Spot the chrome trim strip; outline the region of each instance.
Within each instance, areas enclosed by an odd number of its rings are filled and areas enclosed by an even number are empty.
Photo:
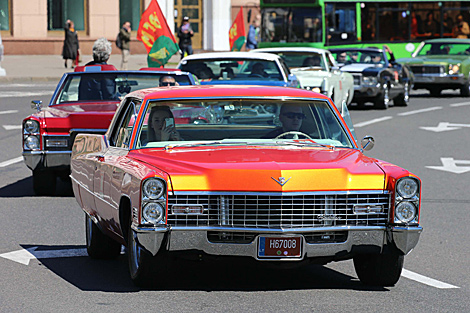
[[[88,132],[92,132],[94,133],[99,132],[103,132],[103,134],[106,133],[107,129],[78,129],[74,128],[76,129],[70,129],[69,133],[74,132],[80,133],[83,132],[87,133]]]
[[[69,138],[71,136],[67,134],[68,135],[62,135],[56,134],[58,135],[48,134],[44,134],[43,137],[65,137]]]
[[[31,155],[48,154],[70,154],[73,152],[68,150],[60,151],[51,151],[45,150],[47,151],[41,150],[30,150],[32,151],[26,150],[28,151],[23,151],[22,155],[24,156],[27,155]]]
[[[169,230],[172,231],[215,231],[238,232],[269,233],[318,233],[332,231],[366,231],[385,230],[388,228],[384,226],[370,226],[366,227],[356,226],[334,227],[299,228],[279,229],[255,228],[238,228],[216,227],[175,227],[167,225],[168,229],[159,227],[158,228],[152,227],[141,226],[133,225],[133,230],[140,232],[160,232]]]
[[[371,194],[391,194],[392,192],[388,190],[357,190],[359,191],[351,190],[345,191],[318,191],[296,192],[252,192],[232,192],[228,191],[224,192],[202,191],[173,191],[173,196],[188,195],[243,195],[252,195],[275,196],[283,196],[287,195],[291,196],[302,195],[338,195]]]

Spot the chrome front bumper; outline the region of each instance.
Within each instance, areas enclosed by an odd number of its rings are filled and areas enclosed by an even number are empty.
[[[25,151],[22,153],[26,166],[32,170],[34,170],[37,168],[52,168],[69,167],[71,158],[71,151]]]
[[[138,227],[133,224],[132,229],[137,233],[138,242],[147,250],[155,256],[160,249],[170,251],[198,250],[211,255],[224,256],[244,256],[258,259],[258,237],[267,235],[279,237],[297,235],[301,235],[308,230],[296,231],[271,231],[258,229],[256,233],[258,234],[252,242],[247,244],[225,243],[215,243],[208,241],[207,231],[234,232],[234,229],[226,228],[195,229],[149,228]],[[417,244],[422,228],[418,227],[371,227],[363,228],[357,227],[322,229],[316,229],[315,231],[348,231],[348,236],[346,242],[336,243],[326,243],[310,244],[303,240],[302,258],[297,259],[324,257],[333,257],[353,253],[362,249],[374,249],[380,252],[387,244],[395,247],[403,254],[409,253]],[[309,234],[315,232],[310,229]]]
[[[383,89],[381,85],[377,84],[378,85],[363,85],[359,86],[355,85],[354,88],[354,98],[370,98],[375,97],[380,93],[381,93]]]
[[[423,75],[415,74],[414,81],[415,88],[416,86],[444,84],[447,85],[464,85],[466,81],[465,77],[462,74],[458,75],[430,75],[432,74]]]

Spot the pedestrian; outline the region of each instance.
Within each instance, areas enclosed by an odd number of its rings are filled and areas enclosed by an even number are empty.
[[[178,28],[179,45],[181,52],[181,58],[182,58],[186,55],[184,54],[189,55],[193,54],[192,42],[191,38],[194,34],[189,21],[189,17],[185,16],[182,21],[182,25]]]
[[[250,24],[247,37],[246,45],[246,49],[249,50],[256,49],[258,46],[259,39],[259,35],[260,17],[259,19],[258,16],[253,20],[252,24]]]
[[[122,59],[121,66],[121,70],[127,70],[128,68],[128,64],[130,56],[130,51],[131,29],[131,23],[127,21],[123,24],[123,25],[118,35],[121,43],[120,50],[121,48]]]
[[[65,39],[64,39],[62,55],[65,62],[64,64],[66,69],[68,66],[68,59],[72,60],[71,64],[71,68],[74,68],[79,48],[79,43],[77,33],[74,27],[74,23],[72,20],[68,19],[66,22],[64,29],[65,31]]]

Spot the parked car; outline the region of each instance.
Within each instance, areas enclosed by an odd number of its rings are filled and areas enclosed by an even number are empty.
[[[299,81],[295,75],[291,73],[288,67],[280,57],[272,54],[264,53],[255,54],[247,52],[215,52],[190,55],[182,59],[177,67],[182,70],[192,73],[200,79],[202,85],[208,84],[213,85],[217,84],[260,85],[282,86],[293,87],[300,87]]]
[[[302,47],[279,47],[275,48],[265,48],[252,50],[249,52],[263,52],[276,54],[283,58],[293,74],[297,76],[303,88],[324,94],[332,99],[339,109],[342,103],[350,104],[353,98],[354,90],[353,76],[349,72],[340,71],[339,67],[334,58],[328,50],[316,48]]]
[[[405,169],[364,155],[362,151],[372,148],[373,138],[367,137],[362,140],[362,148],[357,146],[354,136],[347,125],[348,115],[343,119],[330,98],[304,89],[260,86],[213,86],[186,86],[167,89],[158,88],[138,91],[127,95],[118,109],[105,135],[78,134],[74,144],[71,163],[73,188],[76,200],[85,213],[87,251],[91,258],[111,258],[120,256],[122,244],[127,247],[130,276],[136,284],[159,283],[174,258],[194,256],[201,260],[223,257],[237,257],[269,266],[288,266],[353,259],[357,275],[364,284],[393,286],[398,280],[403,266],[404,256],[416,246],[422,229],[419,223],[421,188],[420,179]],[[170,119],[176,109],[200,107],[216,111],[242,112],[255,104],[277,108],[278,115],[269,123],[253,115],[253,121],[245,113],[245,121],[227,119],[224,123],[174,124]]]
[[[160,77],[168,75],[174,77],[180,85],[186,85],[195,84],[197,79],[191,74],[178,71],[153,71],[149,70],[135,71],[117,71],[113,65],[95,65],[84,67],[77,67],[74,72],[64,74],[57,86],[48,106],[43,108],[41,101],[33,101],[32,108],[37,110],[37,112],[25,118],[22,123],[22,141],[24,161],[33,174],[33,188],[36,195],[51,195],[55,193],[56,178],[68,179],[70,172],[70,158],[73,141],[78,132],[101,134],[105,133],[117,107],[119,106],[121,99],[129,93],[138,89],[158,86]]]
[[[410,91],[413,86],[414,79],[412,73],[408,67],[396,62],[392,57],[388,57],[385,47],[383,49],[377,48],[339,48],[329,49],[337,61],[340,60],[341,70],[351,73],[354,78],[354,95],[353,102],[357,102],[358,106],[363,106],[365,102],[372,102],[377,109],[387,109],[392,103],[397,106],[408,106],[410,97]]]
[[[447,89],[456,89],[460,91],[461,96],[467,97],[470,96],[470,39],[462,39],[451,38],[447,39],[438,39],[426,40],[422,42],[413,53],[411,58],[404,58],[397,60],[401,63],[408,65],[414,74],[415,78],[414,83],[414,89],[426,89],[434,96],[440,95],[441,91]]]

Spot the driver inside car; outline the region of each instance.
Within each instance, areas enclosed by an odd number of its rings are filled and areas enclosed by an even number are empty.
[[[298,106],[288,105],[282,105],[280,109],[279,120],[282,125],[281,127],[278,127],[264,136],[262,138],[275,138],[282,134],[290,132],[299,132],[303,121],[307,117],[303,112],[302,107]],[[289,136],[283,136],[283,138],[289,138]]]
[[[265,72],[263,63],[258,62],[254,64],[251,71],[250,77],[268,77],[269,75]]]

